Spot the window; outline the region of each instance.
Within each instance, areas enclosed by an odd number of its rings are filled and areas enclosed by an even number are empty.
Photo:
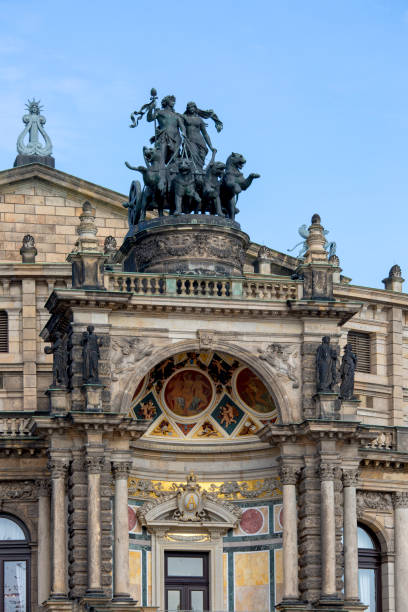
[[[209,609],[209,600],[208,553],[188,553],[182,551],[178,552],[165,552],[165,582],[166,610],[169,612],[174,612],[182,610],[190,610],[196,612],[202,612]]]
[[[0,612],[29,612],[29,599],[30,551],[28,543],[28,534],[24,525],[17,519],[8,515],[0,515]]]
[[[370,347],[371,343],[371,339],[370,334],[366,333],[359,332],[353,331],[349,331],[347,340],[352,346],[352,350],[357,356],[357,362],[356,371],[368,373],[372,372],[371,371],[371,351]]]
[[[369,607],[366,612],[382,612],[381,595],[381,554],[378,542],[374,535],[367,528],[360,525],[358,528],[358,554],[359,576],[359,595],[362,603]]]
[[[8,341],[8,315],[6,311],[0,309],[0,352],[5,352],[6,354],[9,350]]]

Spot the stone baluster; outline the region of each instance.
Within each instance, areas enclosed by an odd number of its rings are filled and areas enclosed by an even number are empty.
[[[51,482],[45,479],[37,481],[38,493],[38,588],[38,601],[39,605],[49,599],[51,590],[51,534],[50,530],[51,520],[51,507],[50,500]]]
[[[321,595],[322,599],[336,599],[336,539],[335,516],[334,480],[335,474],[335,466],[327,463],[321,463],[320,468],[321,492],[321,547],[322,569],[322,582]]]
[[[358,475],[358,470],[353,469],[343,470],[343,526],[344,548],[344,591],[345,599],[350,602],[354,601],[359,602],[358,575],[358,544],[357,521],[357,507],[356,490]]]
[[[112,463],[112,468],[115,481],[114,514],[114,599],[118,600],[129,599],[129,546],[128,523],[128,489],[127,482],[131,467],[131,462],[116,461]]]
[[[51,599],[67,599],[67,518],[65,494],[66,482],[66,476],[68,468],[68,459],[55,458],[51,455],[48,467],[51,473],[52,490],[51,505],[52,545],[52,568]]]
[[[104,463],[104,456],[98,455],[88,454],[85,460],[85,466],[87,470],[88,492],[88,502],[87,506],[88,520],[88,583],[87,594],[99,594],[103,593],[101,581],[101,571],[102,567],[101,554],[101,500],[100,489],[101,473]]]
[[[284,581],[283,600],[298,600],[299,596],[298,565],[298,550],[297,517],[296,484],[299,469],[295,466],[282,465],[280,469],[280,476],[282,484],[283,500],[283,514],[284,518],[283,529],[283,577]]]
[[[394,495],[394,526],[395,548],[395,612],[406,612],[408,609],[408,539],[408,492],[396,492]]]

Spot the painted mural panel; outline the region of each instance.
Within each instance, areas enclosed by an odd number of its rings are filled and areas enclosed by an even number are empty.
[[[138,385],[133,397],[133,402],[129,415],[137,419],[152,419],[152,424],[144,436],[186,439],[197,442],[210,444],[245,437],[254,437],[266,422],[276,422],[278,414],[275,402],[261,379],[244,364],[232,357],[219,352],[185,352],[165,359],[151,370]]]
[[[269,612],[270,608],[269,567],[269,551],[251,551],[247,552],[237,552],[234,554],[235,612],[242,612],[250,610],[256,610],[259,612]]]
[[[129,550],[129,581],[130,593],[134,600],[142,601],[142,592],[141,588],[142,584],[142,552],[137,550]]]

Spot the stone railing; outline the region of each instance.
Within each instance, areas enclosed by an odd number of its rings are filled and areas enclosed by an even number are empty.
[[[394,429],[379,429],[377,432],[373,429],[373,433],[378,433],[377,437],[365,446],[365,448],[376,450],[395,450],[397,446],[396,433]]]
[[[225,298],[252,300],[281,301],[300,299],[302,295],[302,283],[298,281],[292,281],[284,277],[265,277],[261,279],[250,276],[238,277],[215,277],[182,275],[178,276],[171,275],[132,273],[122,273],[114,272],[107,276],[106,288],[112,291],[128,292],[142,296],[192,297]]]
[[[31,429],[29,426],[31,418],[29,417],[17,416],[13,415],[7,416],[3,412],[0,416],[0,439],[9,438],[25,437],[32,435]]]

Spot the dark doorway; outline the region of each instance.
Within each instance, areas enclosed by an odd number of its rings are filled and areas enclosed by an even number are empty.
[[[183,551],[177,552],[165,552],[165,593],[166,609],[170,612],[188,611],[201,612],[205,611],[209,609],[209,560],[208,553],[188,553]]]

